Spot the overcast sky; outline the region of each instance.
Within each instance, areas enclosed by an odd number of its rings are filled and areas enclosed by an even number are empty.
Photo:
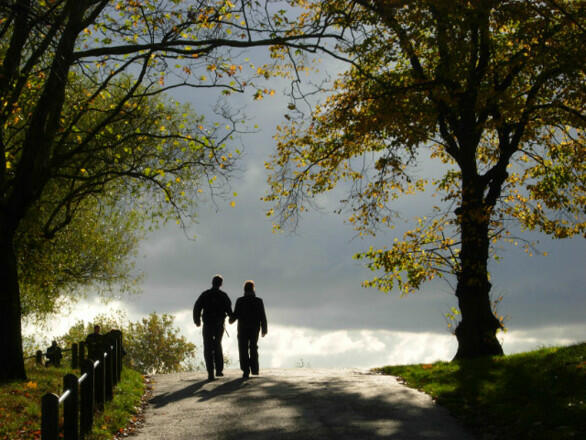
[[[189,235],[197,234],[197,240],[189,240],[180,228],[172,224],[148,236],[141,246],[136,266],[144,272],[143,294],[128,297],[107,306],[123,309],[132,320],[153,312],[174,314],[183,333],[201,348],[201,331],[192,324],[191,311],[197,295],[210,286],[213,274],[220,273],[224,276],[224,289],[234,302],[241,295],[244,280],[253,279],[267,309],[270,334],[260,342],[261,367],[294,367],[302,364],[317,367],[373,367],[388,364],[450,360],[456,351],[456,339],[448,331],[444,315],[457,302],[450,287],[442,282],[426,284],[420,292],[401,298],[397,292],[386,294],[359,286],[362,281],[375,276],[351,256],[373,244],[383,247],[402,235],[403,226],[369,240],[358,239],[343,217],[331,213],[341,194],[332,194],[320,201],[324,210],[306,215],[294,233],[274,235],[265,211],[271,206],[259,200],[266,190],[266,175],[263,164],[274,147],[273,135],[277,124],[281,123],[287,102],[276,86],[277,95],[253,103],[250,92],[237,102],[247,104],[246,114],[259,126],[259,132],[241,138],[246,150],[240,163],[241,172],[231,182],[238,195],[235,207],[229,207],[232,199],[217,200],[215,204],[203,201],[198,210],[198,222],[189,228]],[[529,257],[520,249],[504,249],[502,263],[491,265],[493,296],[505,296],[498,310],[507,317],[508,332],[499,336],[507,354],[553,344],[565,344],[586,340],[586,264],[586,247],[583,237],[559,242],[540,237],[540,248],[550,255]],[[75,307],[75,312],[53,332],[65,331],[67,323],[78,317],[88,320],[105,308],[93,297]],[[408,220],[429,210],[424,198],[400,200],[394,207]],[[227,326],[229,335],[224,341],[225,350],[237,366],[236,326]],[[196,94],[187,97],[199,112],[211,105]],[[422,165],[421,173],[434,171]]]

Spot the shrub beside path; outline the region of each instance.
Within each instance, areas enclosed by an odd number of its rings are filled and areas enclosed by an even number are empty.
[[[398,383],[394,377],[379,375],[356,369],[269,369],[261,370],[261,375],[247,380],[241,379],[239,370],[227,370],[224,377],[207,383],[205,373],[182,373],[154,376],[154,390],[145,414],[145,424],[135,435],[135,440],[192,440],[203,439],[240,440],[283,439],[287,440],[306,439],[399,439],[403,440],[420,439],[472,440],[472,436],[466,432],[445,409],[435,405],[429,396]]]

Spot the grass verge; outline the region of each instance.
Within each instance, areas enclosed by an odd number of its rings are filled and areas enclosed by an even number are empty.
[[[79,374],[66,367],[56,368],[48,368],[33,366],[27,368],[28,382],[14,382],[0,385],[0,440],[35,440],[40,439],[41,411],[41,398],[47,392],[61,393],[63,376],[69,373]],[[125,367],[122,375],[122,379],[115,389],[113,401],[108,403],[103,413],[97,413],[94,420],[94,429],[89,440],[109,440],[128,425],[136,415],[140,408],[145,388],[142,374]]]
[[[123,371],[121,381],[118,385],[114,393],[112,401],[107,404],[103,412],[97,414],[94,423],[92,434],[88,440],[111,440],[114,434],[122,433],[129,424],[134,422],[140,409],[142,396],[144,395],[145,387],[143,376],[139,373],[126,367]]]
[[[541,439],[545,440],[586,439],[586,342],[572,346],[544,348],[539,350],[513,355],[460,361],[401,366],[388,366],[375,370],[381,373],[397,376],[409,386],[425,392],[430,395],[441,405],[449,409],[451,413],[481,439]]]

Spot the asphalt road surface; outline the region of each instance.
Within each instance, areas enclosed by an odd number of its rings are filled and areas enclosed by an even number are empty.
[[[429,396],[401,385],[394,377],[371,374],[367,371],[354,369],[275,369],[261,370],[261,375],[243,380],[239,371],[227,370],[224,377],[208,383],[206,373],[184,373],[154,376],[154,391],[146,410],[144,424],[133,437],[137,440],[246,440],[283,439],[287,440],[336,439],[399,439],[403,440],[420,439],[472,440],[472,436],[464,431],[446,410],[434,404]]]

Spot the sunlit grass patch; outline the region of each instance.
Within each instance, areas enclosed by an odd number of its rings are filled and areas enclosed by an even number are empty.
[[[65,367],[57,368],[47,368],[40,366],[30,366],[27,370],[28,380],[23,382],[11,382],[0,386],[0,439],[5,440],[35,439],[40,438],[41,412],[41,398],[46,392],[60,393],[62,389],[62,379],[64,375],[70,373],[70,369]]]
[[[69,373],[80,374],[66,367],[56,368],[52,367],[48,368],[36,366],[28,366],[27,371],[28,380],[0,385],[0,440],[33,440],[40,439],[41,413],[41,398],[46,393],[62,394],[63,389],[63,376]],[[122,372],[122,379],[115,389],[113,401],[108,403],[103,413],[97,413],[95,417],[94,430],[88,440],[109,440],[129,423],[138,411],[144,391],[143,376],[139,373],[127,368]]]
[[[553,347],[515,355],[450,362],[401,366],[390,366],[377,369],[380,373],[398,376],[409,386],[419,389],[429,394],[441,405],[446,407],[464,424],[483,438],[516,439],[559,439],[586,438],[586,343],[565,347]]]
[[[108,403],[103,413],[99,413],[94,421],[94,427],[89,440],[111,440],[114,434],[124,429],[133,419],[138,412],[145,389],[143,377],[140,373],[126,368],[123,372],[123,377],[114,394],[112,402]]]

